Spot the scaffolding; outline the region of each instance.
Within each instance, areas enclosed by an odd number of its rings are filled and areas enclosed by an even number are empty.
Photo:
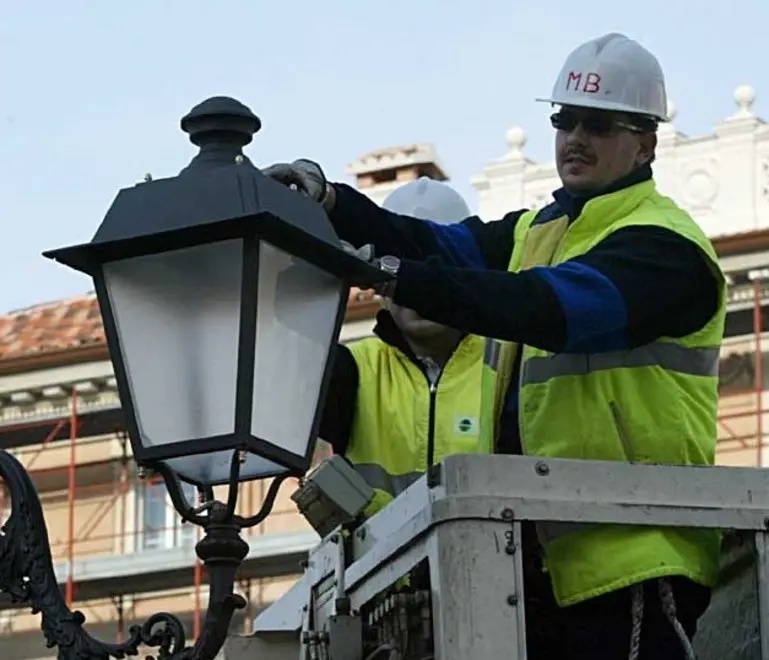
[[[75,564],[78,544],[86,540],[90,542],[114,539],[117,543],[117,552],[122,555],[127,552],[129,531],[125,501],[133,485],[130,468],[130,456],[125,429],[113,430],[122,447],[122,455],[117,459],[120,467],[115,485],[111,482],[77,486],[78,468],[77,442],[80,437],[80,417],[78,411],[78,394],[73,390],[69,396],[69,415],[52,423],[50,420],[31,422],[0,428],[0,438],[3,448],[12,451],[29,443],[28,438],[20,443],[14,442],[14,437],[23,431],[26,436],[37,430],[45,434],[39,446],[26,456],[24,461],[32,479],[37,482],[44,475],[49,477],[56,473],[66,473],[67,487],[67,531],[64,542],[51,539],[51,549],[54,561],[64,554],[67,569],[64,584],[64,594],[67,605],[72,608],[76,600],[76,577]],[[86,492],[104,494],[106,504],[78,530],[76,524],[78,498],[83,497]],[[67,442],[69,458],[66,466],[51,468],[35,468],[41,457],[54,443]],[[201,622],[200,613],[200,590],[203,583],[203,574],[200,563],[196,561],[190,569],[190,580],[195,596],[196,610],[193,614],[194,628],[192,632],[195,638],[199,635]],[[92,535],[88,532],[97,527],[113,510],[114,505],[122,498],[123,504],[120,508],[121,525],[119,529],[107,536]],[[124,593],[112,593],[111,597],[115,606],[118,642],[125,639],[125,620]],[[7,496],[3,488],[0,498],[1,510],[6,511],[4,500]]]
[[[128,625],[133,622],[127,602],[158,592],[170,590],[191,591],[193,603],[189,633],[193,641],[200,635],[205,607],[206,576],[204,567],[194,554],[194,542],[200,539],[201,529],[194,528],[195,534],[183,547],[158,549],[166,560],[146,562],[134,572],[129,565],[147,551],[138,550],[141,536],[147,532],[136,519],[137,511],[128,506],[130,494],[163,481],[158,477],[140,479],[135,470],[126,433],[119,408],[95,411],[79,410],[78,394],[74,389],[68,395],[67,414],[58,418],[0,426],[0,446],[20,457],[39,490],[49,529],[51,550],[65,600],[70,607],[87,605],[89,601],[111,601],[114,611],[112,636],[124,641]],[[289,576],[301,573],[300,563],[315,540],[315,533],[261,534],[259,528],[244,530],[246,541],[275,540],[274,546],[247,558],[239,575],[239,590],[250,597],[258,579]],[[100,442],[117,442],[120,448],[118,456],[110,456],[108,465],[82,462],[82,443],[90,439]],[[60,489],[48,487],[52,482],[66,484],[65,525],[58,519],[57,530],[65,529],[64,538],[54,538],[49,525],[53,520],[47,506],[47,495],[61,496]],[[259,508],[268,484],[255,483],[242,486],[238,506],[241,513]],[[78,566],[88,561],[109,560],[123,558],[121,571],[114,571],[115,561],[101,572],[89,570],[79,577]],[[165,518],[174,520],[173,527],[152,526],[153,533],[179,533],[181,523],[168,498],[164,497],[167,510]],[[66,464],[42,468],[46,453],[55,449],[67,452]],[[82,483],[84,471],[95,466],[100,472],[108,467],[111,475],[94,483]],[[246,597],[247,607],[243,615],[243,632],[250,630],[250,622],[254,615],[252,598]],[[20,612],[7,600],[0,600],[0,612],[12,618]],[[78,505],[88,498],[101,502],[94,511],[79,512]],[[103,551],[92,553],[82,547],[105,544],[114,548],[114,558]],[[0,512],[8,516],[8,495],[3,486],[0,490]],[[109,534],[96,531],[110,515],[115,521]],[[298,537],[297,543],[280,546],[279,537]],[[319,449],[316,461],[329,451],[324,445]],[[170,561],[173,552],[178,554],[178,561]]]
[[[192,590],[191,637],[197,638],[201,630],[206,580],[205,570],[189,547],[187,554],[179,555],[179,565],[169,570],[160,565],[132,574],[129,569],[124,575],[78,575],[79,562],[91,555],[82,546],[99,541],[112,542],[115,557],[136,557],[137,536],[145,532],[131,521],[127,501],[138,486],[121,411],[117,405],[107,409],[79,409],[79,395],[74,389],[67,394],[69,401],[57,418],[0,426],[0,447],[15,452],[26,447],[24,462],[34,481],[40,483],[58,473],[60,482],[66,483],[66,522],[64,538],[51,539],[51,548],[59,567],[66,576],[61,586],[69,606],[93,599],[111,599],[114,609],[115,633],[120,641],[124,639],[130,615],[127,601],[143,595],[159,585]],[[727,331],[727,341],[737,341],[741,347],[726,374],[722,369],[722,410],[719,416],[719,454],[722,459],[741,451],[742,462],[749,453],[752,465],[764,465],[764,367],[762,351],[769,299],[769,276],[751,270],[730,281],[730,316],[740,315],[742,320]],[[271,551],[245,560],[239,587],[250,596],[254,582],[264,577],[285,577],[299,573],[299,562],[305,558],[308,547],[288,547],[284,543]],[[84,439],[107,437],[118,444],[120,450],[109,458],[111,477],[93,484],[79,484]],[[103,504],[78,526],[78,501],[89,494],[103,495]],[[244,512],[257,509],[267,484],[251,484],[239,503]],[[51,448],[68,451],[67,465],[52,468],[40,467]],[[104,536],[93,532],[107,516],[114,516],[116,529]],[[248,608],[244,614],[244,631],[248,632],[254,614],[252,599],[247,597]],[[7,512],[4,492],[0,488],[0,511]],[[0,612],[12,612],[10,604],[0,601]],[[737,410],[730,410],[729,401],[742,401]],[[249,536],[260,536],[260,529],[248,531]],[[318,458],[329,451],[325,446]]]
[[[769,307],[769,279],[766,272],[752,270],[730,277],[729,314],[743,314],[741,322],[727,324],[725,345],[738,344],[741,349],[729,355],[722,363],[720,386],[719,440],[718,455],[722,461],[728,461],[730,454],[742,454],[743,459],[740,464],[765,465],[764,451],[766,447],[764,416],[768,413],[765,398],[767,389],[765,381],[764,345]],[[749,317],[750,328],[747,334],[740,331],[747,322]],[[752,460],[746,461],[751,452],[755,452]]]

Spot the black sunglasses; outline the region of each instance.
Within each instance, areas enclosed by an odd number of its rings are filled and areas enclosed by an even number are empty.
[[[587,134],[596,137],[605,137],[614,133],[619,129],[623,129],[637,133],[645,132],[641,127],[622,121],[611,115],[602,113],[582,114],[561,110],[551,115],[550,120],[554,129],[570,132],[574,131],[579,124]]]

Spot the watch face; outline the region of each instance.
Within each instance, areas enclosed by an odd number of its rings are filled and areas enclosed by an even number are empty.
[[[389,255],[385,255],[380,260],[380,265],[382,269],[393,274],[397,273],[400,265],[400,259],[396,257]]]

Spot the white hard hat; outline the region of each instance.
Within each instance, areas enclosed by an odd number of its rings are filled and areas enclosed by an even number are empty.
[[[403,185],[391,192],[383,202],[382,207],[392,212],[446,224],[458,222],[470,216],[471,212],[461,195],[448,185],[426,177],[421,177],[416,180]]]
[[[554,86],[551,98],[535,100],[564,105],[568,105],[639,114],[655,118],[660,121],[667,121],[667,103],[664,76],[658,60],[647,50],[638,43],[619,33],[610,33],[582,44],[569,55]]]

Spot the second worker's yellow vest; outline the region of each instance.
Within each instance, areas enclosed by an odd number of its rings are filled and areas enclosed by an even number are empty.
[[[356,469],[376,491],[375,498],[363,514],[370,517],[421,476],[427,470],[429,446],[433,442],[433,462],[437,464],[452,453],[491,453],[490,439],[482,440],[480,433],[481,380],[484,343],[480,337],[469,335],[462,340],[444,368],[435,386],[431,386],[424,371],[401,350],[388,344],[377,337],[366,338],[348,345],[359,370],[359,384],[355,413],[347,456]]]

